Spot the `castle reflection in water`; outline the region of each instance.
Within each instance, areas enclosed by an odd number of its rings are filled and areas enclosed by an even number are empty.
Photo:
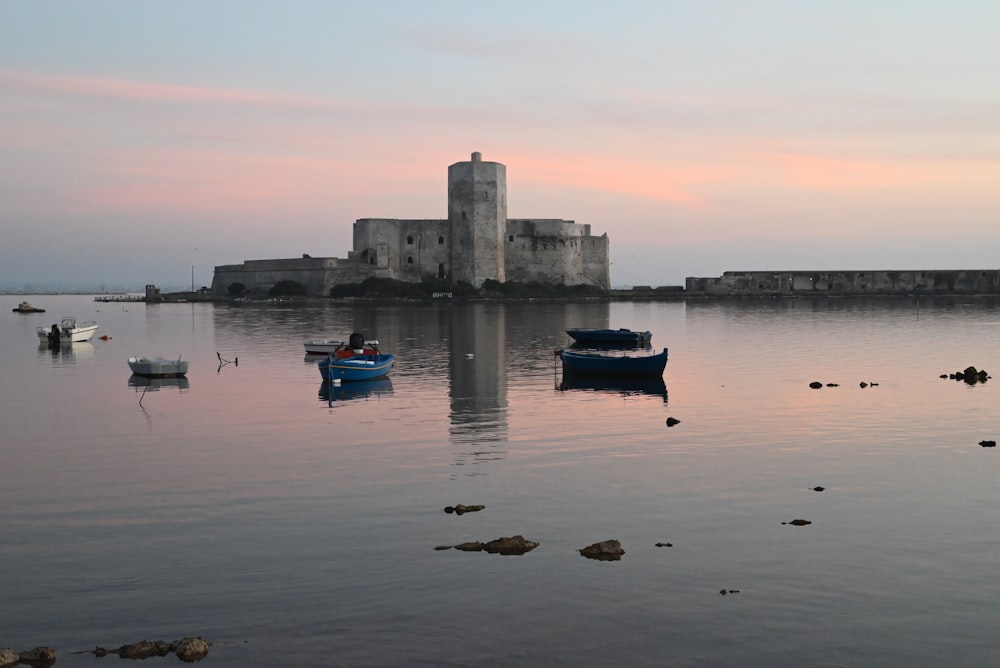
[[[555,351],[572,343],[564,330],[574,327],[643,327],[643,322],[610,322],[610,302],[529,302],[519,303],[481,302],[387,305],[352,305],[322,303],[288,306],[266,305],[216,306],[215,333],[218,341],[243,338],[255,329],[261,330],[261,340],[279,340],[301,352],[301,341],[311,338],[345,338],[352,332],[362,332],[366,338],[378,338],[383,350],[397,355],[397,363],[391,375],[392,391],[380,395],[390,402],[404,393],[420,393],[433,420],[447,410],[450,442],[455,446],[455,465],[469,465],[505,457],[510,434],[510,396],[519,392],[515,405],[528,430],[532,421],[545,416],[521,416],[520,411],[531,412],[531,393],[542,387],[565,390]]]

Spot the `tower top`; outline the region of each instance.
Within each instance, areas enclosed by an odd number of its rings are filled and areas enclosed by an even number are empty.
[[[477,151],[476,152],[472,152],[471,157],[471,161],[474,162],[481,162],[481,153]]]

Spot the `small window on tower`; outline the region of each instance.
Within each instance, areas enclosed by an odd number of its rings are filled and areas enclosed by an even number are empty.
[[[408,235],[406,241],[408,245],[412,245],[413,243],[413,237]]]
[[[509,242],[513,242],[514,241],[514,237],[513,235],[509,235],[508,240]]]
[[[443,245],[444,243],[444,237],[439,235],[438,240],[439,245]]]
[[[413,264],[413,258],[412,256],[408,256],[407,259],[407,264]]]

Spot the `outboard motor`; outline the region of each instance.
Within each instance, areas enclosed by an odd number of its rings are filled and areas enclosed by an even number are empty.
[[[61,339],[59,327],[57,324],[53,324],[50,331],[47,336],[48,340],[48,345],[50,349],[57,350],[60,348]]]
[[[349,336],[349,347],[357,354],[362,354],[364,347],[364,337],[362,333],[354,332]]]

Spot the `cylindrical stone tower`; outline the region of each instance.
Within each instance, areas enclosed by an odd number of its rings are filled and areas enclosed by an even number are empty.
[[[504,247],[507,216],[505,165],[494,162],[483,162],[479,152],[473,152],[470,161],[451,164],[448,173],[448,216],[451,240],[451,269],[449,273],[452,282],[465,281],[479,288],[487,278],[505,282]]]

